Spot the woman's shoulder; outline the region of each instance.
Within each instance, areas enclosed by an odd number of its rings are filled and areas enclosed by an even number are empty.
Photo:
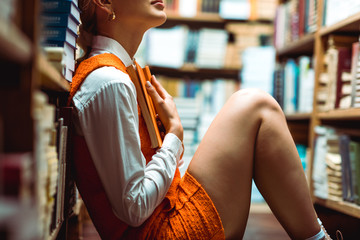
[[[136,90],[128,74],[114,67],[106,66],[94,70],[86,77],[80,88],[74,97],[74,102],[77,102],[82,105],[87,105],[88,102],[95,98],[99,95],[106,95],[106,93],[112,92],[116,89],[121,91],[117,91],[116,94],[132,94],[136,95]],[[126,89],[128,93],[125,93],[124,89]]]

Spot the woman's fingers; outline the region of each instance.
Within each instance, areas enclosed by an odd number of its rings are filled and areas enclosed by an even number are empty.
[[[162,101],[163,101],[163,99],[159,94],[158,92],[154,87],[148,80],[146,83],[146,86],[148,93],[153,101],[158,103]]]
[[[153,85],[156,89],[160,96],[164,99],[168,96],[170,95],[167,92],[160,83],[159,83],[154,75],[152,75],[151,80],[151,81]]]

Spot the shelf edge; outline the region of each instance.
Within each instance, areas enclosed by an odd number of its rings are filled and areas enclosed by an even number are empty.
[[[70,90],[70,84],[55,68],[55,67],[50,64],[46,59],[44,55],[40,54],[39,54],[36,62],[38,71],[41,73],[41,81],[40,85],[44,88],[49,90],[53,90],[63,92],[69,92]]]
[[[22,63],[26,63],[26,62],[30,61],[32,54],[32,44],[30,40],[14,23],[10,22],[8,23],[1,19],[0,20],[0,46],[1,52],[0,56],[3,56],[8,59]]]

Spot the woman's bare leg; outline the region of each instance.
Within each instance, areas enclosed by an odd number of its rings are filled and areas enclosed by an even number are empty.
[[[257,186],[277,218],[292,239],[305,239],[318,233],[320,229],[310,196],[301,162],[289,131],[282,111],[274,99],[266,93],[256,90],[243,90],[234,94],[225,105],[213,122],[203,139],[190,164],[188,170],[203,186],[213,201],[219,213],[223,223],[227,239],[241,239],[244,233],[248,217],[251,195],[251,188],[252,178],[256,182]]]

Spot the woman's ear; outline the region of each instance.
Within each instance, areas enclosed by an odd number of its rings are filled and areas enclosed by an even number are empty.
[[[96,5],[98,9],[104,11],[108,16],[112,14],[113,13],[112,4],[112,0],[92,0],[95,5]]]

